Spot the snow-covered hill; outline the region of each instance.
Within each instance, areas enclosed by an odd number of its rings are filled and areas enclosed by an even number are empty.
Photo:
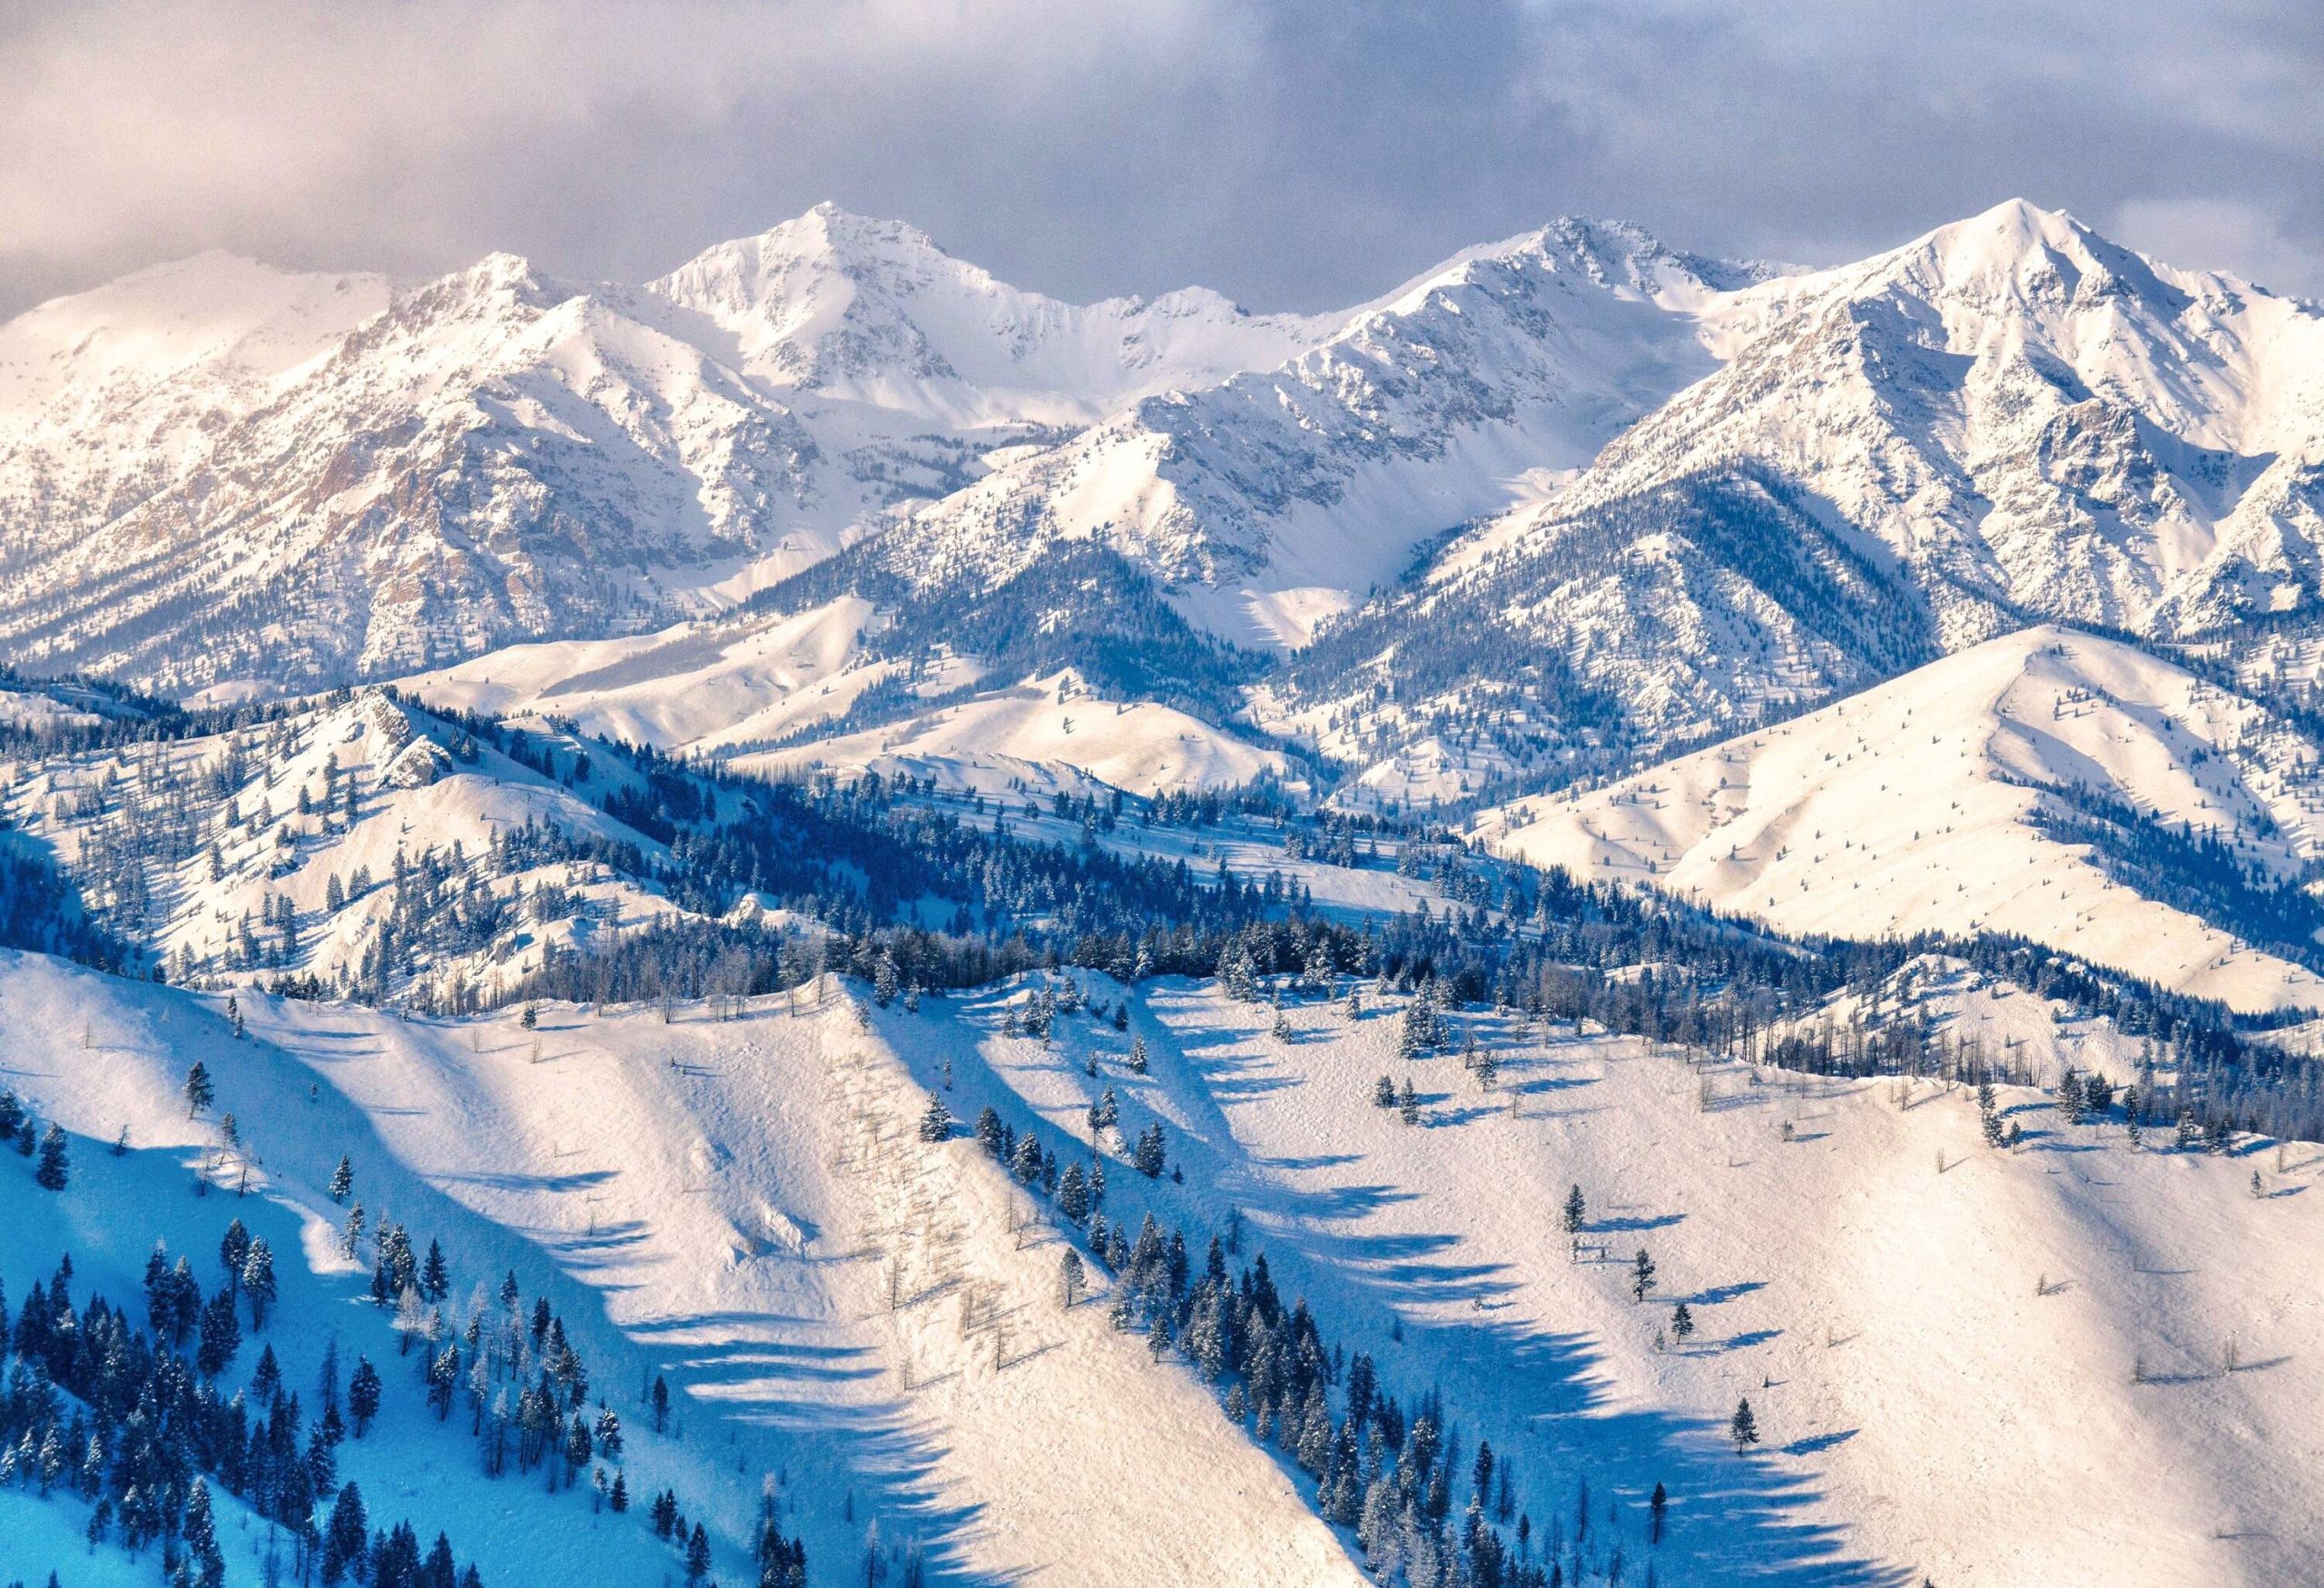
[[[468,656],[512,639],[628,632],[812,563],[901,503],[940,497],[981,473],[985,453],[1053,441],[1123,401],[1276,362],[1323,330],[1305,320],[1249,316],[1209,293],[1075,307],[1013,290],[943,254],[921,232],[822,208],[759,237],[720,245],[647,287],[574,287],[504,254],[393,298],[375,278],[288,277],[233,260],[202,259],[42,306],[0,330],[0,545],[12,574],[0,602],[0,637],[22,661],[95,666],[182,690],[247,680],[264,689],[393,674]]]
[[[2245,1009],[2324,1007],[2324,981],[2313,971],[2324,914],[2302,888],[2319,852],[2319,747],[2280,716],[2125,644],[2047,626],[1988,641],[1827,708],[1666,763],[1591,793],[1521,800],[1479,817],[1476,833],[1509,853],[1589,877],[1652,886],[1763,919],[1787,931],[1863,936],[1986,930],[2022,934],[2078,956]]]
[[[220,1230],[238,1214],[276,1250],[283,1300],[267,1330],[292,1388],[311,1393],[324,1341],[337,1336],[342,1375],[368,1354],[388,1379],[379,1425],[340,1458],[383,1524],[409,1514],[426,1539],[441,1528],[495,1588],[530,1588],[616,1566],[639,1582],[684,1574],[684,1553],[655,1541],[645,1501],[667,1485],[708,1530],[720,1578],[755,1581],[746,1553],[763,1490],[778,1496],[780,1527],[807,1543],[811,1583],[860,1579],[868,1540],[891,1579],[913,1554],[947,1582],[1003,1582],[1039,1569],[1068,1582],[1347,1584],[1364,1580],[1285,1474],[1226,1421],[1192,1377],[1151,1361],[1144,1341],[1108,1327],[1103,1297],[1061,1307],[1055,1234],[1027,1230],[1029,1199],[972,1142],[922,1143],[913,1131],[927,1093],[828,986],[720,1021],[692,1007],[673,1025],[653,1011],[547,1011],[529,1033],[512,1016],[467,1026],[399,1021],[365,1011],[251,1001],[248,1040],[234,1041],[216,1006],[169,991],[104,982],[53,961],[0,955],[0,1010],[26,1031],[0,1079],[74,1136],[74,1183],[60,1196],[37,1190],[19,1159],[0,1162],[0,1277],[16,1299],[70,1248],[77,1281],[143,1313],[140,1270],[156,1237],[193,1257],[206,1290]],[[340,1153],[357,1161],[353,1200],[444,1247],[455,1282],[453,1328],[510,1274],[553,1304],[627,1433],[628,1513],[601,1512],[582,1491],[544,1495],[538,1475],[486,1478],[466,1407],[439,1424],[382,1315],[363,1303],[371,1243],[344,1258],[328,1184]],[[0,1488],[0,1568],[14,1576],[78,1566],[5,1524],[22,1512],[85,1504]],[[224,1527],[231,1583],[259,1581],[264,1524]],[[215,1077],[216,1104],[190,1119],[178,1085],[195,1058]],[[646,1388],[659,1374],[675,1391],[674,1435],[655,1436]],[[204,1199],[191,1194],[198,1162],[226,1186]],[[220,1152],[220,1120],[231,1113],[242,1147]],[[133,1151],[117,1159],[103,1149],[125,1127]],[[253,1196],[232,1194],[247,1159]]]
[[[507,987],[553,953],[677,914],[662,890],[642,880],[667,850],[600,806],[643,785],[635,771],[552,729],[529,734],[526,764],[447,723],[369,691],[261,725],[143,746],[0,763],[0,817],[46,845],[74,872],[84,895],[177,981],[258,981],[303,976],[333,989],[431,984],[438,995],[457,983]],[[602,863],[605,845],[636,854],[628,873]]]
[[[135,1303],[153,1237],[192,1256],[206,1290],[219,1228],[238,1215],[277,1252],[281,1307],[227,1376],[237,1386],[263,1339],[295,1387],[313,1385],[324,1340],[383,1367],[381,1420],[340,1455],[379,1515],[445,1531],[494,1588],[528,1588],[614,1562],[677,1574],[682,1558],[652,1538],[642,1497],[675,1486],[725,1576],[736,1573],[765,1486],[818,1581],[861,1579],[867,1534],[955,1582],[1360,1583],[1362,1544],[1314,1516],[1297,1436],[1276,1437],[1205,1380],[1194,1336],[1159,1345],[1108,1325],[1128,1278],[1087,1258],[1088,1298],[1061,1305],[1062,1218],[964,1134],[931,1143],[914,1129],[930,1096],[1108,1174],[1106,1218],[1183,1230],[1194,1277],[1214,1236],[1237,1267],[1264,1255],[1275,1287],[1400,1402],[1440,1410],[1457,1517],[1483,1441],[1496,1458],[1476,1514],[1569,1583],[1944,1583],[2304,1581],[2324,1552],[2310,1437],[2324,1380],[2300,1346],[2317,1291],[2312,1151],[2215,1157],[2129,1142],[2119,1117],[2071,1124],[2032,1088],[1997,1090],[2018,1149],[1986,1147],[1968,1088],[1809,1077],[1474,1011],[1438,1053],[1399,1055],[1403,996],[1366,986],[1353,1019],[1342,986],[1274,1011],[1174,979],[1130,995],[1125,1030],[1101,1016],[1121,990],[1090,978],[1091,1005],[1030,1034],[1028,985],[859,1017],[831,981],[743,1010],[543,1007],[535,1031],[251,998],[239,1042],[214,1001],[0,955],[0,1008],[24,1033],[1,1080],[71,1134],[72,1184],[52,1194],[0,1154],[0,1272],[13,1301],[70,1246],[77,1284]],[[547,1297],[628,1432],[626,1515],[517,1475],[486,1479],[465,1409],[438,1424],[363,1284],[370,1244],[346,1258],[327,1184],[340,1152],[355,1159],[353,1199],[445,1248],[455,1323],[509,1270],[527,1297]],[[23,1576],[82,1562],[83,1501],[0,1485],[0,1564]],[[1925,966],[1906,993],[1938,1017],[1994,1021],[2054,1058],[2067,1030],[2044,1002]],[[230,1582],[256,1580],[267,1532],[223,1504]],[[1158,1122],[1177,1174],[1139,1176],[1127,1146]],[[179,1083],[195,1058],[215,1077],[216,1100],[189,1119]],[[1412,1123],[1373,1100],[1381,1073],[1412,1083]],[[1760,1444],[1738,1455],[1725,1425],[1748,1396]],[[654,1375],[675,1391],[670,1433],[650,1431]],[[1455,1057],[1470,1039],[1496,1062],[1488,1079]],[[1632,1299],[1637,1250],[1655,1263],[1647,1300]],[[1426,1544],[1374,1531],[1384,1562]],[[1092,1132],[1089,1110],[1111,1094],[1119,1120]],[[1657,1540],[1647,1500],[1658,1484],[1669,1501]],[[1571,1185],[1585,1199],[1570,1237],[1561,1206]]]

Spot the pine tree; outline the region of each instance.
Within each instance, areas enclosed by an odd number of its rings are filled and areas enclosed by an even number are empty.
[[[382,1386],[379,1375],[367,1356],[359,1355],[358,1363],[348,1382],[348,1405],[355,1438],[362,1438],[379,1411]]]
[[[1060,1259],[1060,1286],[1063,1307],[1068,1310],[1077,1305],[1085,1277],[1084,1266],[1078,1252],[1068,1247]]]
[[[39,1159],[34,1177],[36,1183],[45,1189],[61,1193],[69,1182],[69,1164],[66,1139],[58,1125],[52,1121],[40,1139]]]
[[[1671,1334],[1682,1349],[1697,1328],[1688,1305],[1682,1301],[1676,1305],[1671,1324]]]
[[[246,1228],[239,1218],[233,1218],[222,1237],[220,1248],[220,1262],[225,1276],[225,1287],[231,1293],[238,1286],[242,1267],[251,1248],[251,1238]]]
[[[214,1377],[225,1369],[238,1351],[241,1340],[234,1294],[221,1288],[202,1309],[195,1359],[197,1369],[206,1377]]]
[[[1655,1265],[1645,1248],[1639,1248],[1635,1258],[1631,1287],[1635,1302],[1642,1303],[1645,1296],[1652,1290],[1655,1283]]]
[[[1419,1125],[1421,1116],[1418,1097],[1408,1075],[1402,1083],[1399,1098],[1399,1104],[1402,1122],[1408,1126]]]
[[[1398,1099],[1394,1082],[1389,1075],[1383,1074],[1378,1080],[1374,1089],[1374,1100],[1375,1107],[1385,1109],[1395,1108]]]
[[[1756,1418],[1748,1398],[1741,1398],[1730,1421],[1729,1433],[1739,1455],[1750,1445],[1758,1443],[1759,1437]]]
[[[1586,1203],[1581,1188],[1576,1183],[1571,1189],[1562,1207],[1562,1228],[1571,1237],[1582,1232],[1586,1222]]]
[[[954,1121],[940,1095],[931,1094],[927,1107],[921,1118],[918,1128],[919,1138],[923,1143],[937,1143],[950,1139]]]
[[[252,1329],[262,1329],[276,1298],[277,1285],[271,1248],[262,1236],[251,1238],[241,1274],[241,1288],[250,1306]]]
[[[1078,1227],[1086,1220],[1091,1210],[1088,1181],[1081,1166],[1075,1162],[1065,1169],[1060,1178],[1056,1196],[1058,1208],[1070,1224]]]
[[[1128,1060],[1128,1067],[1133,1074],[1143,1075],[1148,1072],[1148,1058],[1145,1037],[1141,1034],[1134,1038]]]
[[[197,1059],[189,1069],[181,1091],[189,1104],[188,1119],[192,1118],[211,1107],[214,1100],[214,1086],[202,1062]]]

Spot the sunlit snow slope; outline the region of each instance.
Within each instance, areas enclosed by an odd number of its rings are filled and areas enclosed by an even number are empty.
[[[1588,794],[1521,800],[1480,818],[1477,833],[1512,853],[1599,880],[1644,883],[1761,917],[1787,931],[1874,936],[1927,929],[2017,932],[2173,987],[2251,1009],[2324,1004],[2324,980],[2280,956],[2257,952],[2187,912],[2142,897],[2111,879],[2087,845],[2057,842],[2033,819],[2049,790],[2088,790],[2154,823],[2217,828],[2248,865],[2287,878],[2315,853],[2316,747],[2263,709],[2127,645],[2044,626],[1993,640],[1811,715],[1703,750]]]

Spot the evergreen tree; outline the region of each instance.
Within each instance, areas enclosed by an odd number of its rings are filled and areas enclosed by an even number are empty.
[[[1637,1253],[1633,1267],[1631,1286],[1634,1302],[1641,1303],[1655,1285],[1655,1265],[1645,1248],[1640,1248]]]
[[[1374,1106],[1384,1109],[1391,1109],[1397,1106],[1398,1097],[1393,1080],[1389,1075],[1383,1074],[1376,1083],[1374,1095]]]
[[[231,1293],[238,1287],[241,1270],[251,1247],[251,1238],[243,1223],[238,1218],[231,1220],[222,1237],[219,1254],[221,1266],[225,1277],[225,1288]]]
[[[1141,1034],[1134,1038],[1127,1063],[1129,1070],[1133,1074],[1143,1075],[1148,1072],[1148,1059],[1145,1037]]]
[[[355,1437],[361,1439],[379,1413],[381,1400],[382,1384],[378,1371],[367,1356],[359,1355],[358,1362],[348,1382],[348,1406]]]
[[[1078,1252],[1068,1247],[1060,1259],[1060,1285],[1063,1306],[1068,1310],[1078,1303],[1085,1275],[1084,1267]]]
[[[1684,1301],[1678,1303],[1674,1310],[1671,1325],[1671,1335],[1682,1349],[1697,1328],[1688,1306]]]
[[[262,1329],[276,1298],[277,1286],[271,1249],[263,1236],[251,1238],[241,1269],[241,1283],[242,1293],[249,1302],[253,1329]]]
[[[953,1118],[939,1095],[931,1094],[927,1107],[921,1118],[918,1128],[919,1138],[922,1142],[936,1143],[949,1139],[953,1125]]]
[[[1571,1189],[1562,1207],[1562,1226],[1568,1236],[1575,1236],[1581,1232],[1586,1224],[1586,1203],[1581,1188],[1576,1183]]]
[[[214,1086],[203,1063],[197,1059],[187,1072],[182,1090],[189,1106],[188,1118],[192,1119],[212,1106],[214,1101]]]
[[[39,1159],[34,1177],[36,1183],[45,1189],[62,1192],[69,1182],[69,1163],[66,1139],[59,1126],[52,1121],[41,1138],[39,1147]]]
[[[1091,1210],[1091,1203],[1086,1177],[1080,1164],[1075,1163],[1066,1167],[1060,1178],[1056,1196],[1058,1208],[1071,1225],[1078,1227],[1086,1220]]]
[[[1399,1104],[1402,1122],[1408,1126],[1418,1126],[1421,1117],[1418,1097],[1408,1075],[1403,1081],[1399,1096]]]
[[[1760,1440],[1755,1415],[1748,1398],[1741,1398],[1730,1421],[1729,1433],[1738,1454]]]
[[[202,1307],[195,1359],[197,1369],[206,1377],[214,1377],[225,1369],[238,1351],[241,1340],[234,1294],[221,1288]]]

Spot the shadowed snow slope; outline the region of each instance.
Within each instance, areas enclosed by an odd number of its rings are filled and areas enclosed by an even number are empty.
[[[2126,645],[2048,626],[1991,641],[1808,715],[1726,742],[1583,795],[1521,800],[1479,818],[1478,835],[1530,862],[1561,864],[1584,878],[1640,883],[1763,918],[1787,932],[1864,936],[1980,928],[2024,935],[2082,957],[2246,1009],[2324,1005],[2324,980],[2278,955],[2257,952],[2195,912],[2142,896],[2110,876],[2105,853],[2056,825],[2072,795],[2141,819],[2151,828],[2211,827],[2255,877],[2283,883],[2314,855],[2315,746],[2266,710]]]
[[[288,1273],[274,1338],[293,1386],[310,1385],[321,1335],[340,1329],[343,1366],[361,1348],[387,1366],[389,1412],[374,1439],[348,1447],[375,1512],[447,1530],[497,1588],[562,1583],[615,1562],[627,1582],[678,1568],[645,1526],[644,1498],[670,1484],[717,1537],[719,1575],[736,1581],[764,1475],[778,1475],[785,1530],[805,1535],[815,1582],[857,1575],[868,1524],[892,1545],[919,1538],[950,1581],[1357,1585],[1363,1577],[1276,1465],[1239,1435],[1188,1375],[1151,1362],[1142,1339],[1108,1327],[1101,1303],[1060,1309],[1054,1237],[1017,1232],[1023,1196],[970,1140],[923,1144],[912,1129],[926,1100],[880,1037],[860,1030],[844,1000],[807,991],[731,1021],[548,1009],[529,1034],[511,1016],[472,1024],[405,1023],[355,1009],[251,1000],[251,1041],[235,1043],[213,1006],[172,991],[106,981],[51,960],[0,956],[0,1013],[16,1032],[5,1080],[76,1136],[75,1183],[60,1199],[37,1191],[13,1154],[0,1164],[0,1261],[15,1295],[71,1244],[79,1274],[117,1299],[132,1298],[153,1235],[205,1260],[228,1217],[261,1219]],[[320,1191],[341,1150],[357,1160],[357,1197],[445,1246],[459,1294],[513,1267],[528,1292],[547,1286],[634,1435],[627,1473],[640,1505],[625,1517],[594,1514],[580,1491],[549,1501],[527,1479],[483,1480],[464,1421],[439,1427],[331,1238],[340,1213]],[[204,1059],[261,1169],[259,1198],[193,1199],[188,1164],[216,1139],[211,1119],[187,1120],[177,1082],[192,1057]],[[679,1439],[652,1438],[640,1388],[657,1371],[680,1391]],[[34,1580],[48,1566],[0,1539],[0,1568]],[[126,1123],[139,1150],[118,1161],[99,1149]]]

